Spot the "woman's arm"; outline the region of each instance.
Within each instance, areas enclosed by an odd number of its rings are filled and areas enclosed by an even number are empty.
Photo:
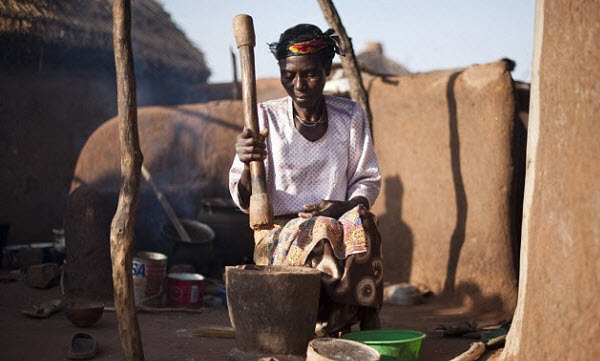
[[[353,118],[351,124],[349,157],[347,173],[348,184],[347,199],[353,199],[360,196],[367,199],[369,207],[373,205],[379,193],[381,185],[381,176],[378,163],[374,149],[371,133],[368,120],[364,110],[356,103]]]
[[[236,156],[229,174],[229,185],[231,196],[240,209],[247,213],[250,196],[252,192],[249,162],[254,161],[264,161],[267,155],[266,150],[265,138],[268,134],[268,130],[264,129],[257,137],[249,128],[245,128],[238,137],[236,143]]]
[[[238,197],[240,202],[240,206],[244,209],[248,209],[250,197],[252,192],[251,186],[251,182],[250,169],[248,165],[244,163],[244,168],[237,186],[238,193]]]

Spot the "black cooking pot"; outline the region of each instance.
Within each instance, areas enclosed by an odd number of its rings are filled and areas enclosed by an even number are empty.
[[[169,243],[170,251],[168,258],[169,265],[184,264],[193,265],[198,273],[210,277],[218,276],[218,268],[214,258],[213,241],[215,238],[215,234],[211,227],[201,222],[182,218],[181,222],[186,231],[191,238],[191,242],[185,242],[181,240],[174,227],[169,223],[164,225],[162,230],[163,236]]]
[[[239,210],[231,201],[223,199],[208,199],[203,201],[197,217],[198,220],[210,226],[215,231],[215,238],[214,247],[216,256],[224,266],[230,266],[242,264],[252,263],[254,247],[254,231],[250,228],[248,215]]]

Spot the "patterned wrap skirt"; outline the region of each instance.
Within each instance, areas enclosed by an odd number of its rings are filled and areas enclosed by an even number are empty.
[[[373,215],[360,204],[337,219],[321,216],[310,218],[276,218],[277,225],[271,230],[255,232],[255,243],[254,262],[259,265],[273,265],[306,266],[320,270],[322,274],[322,286],[317,328],[317,336],[331,335],[360,321],[366,312],[378,312],[381,307],[383,299],[383,262],[381,248],[381,239]]]

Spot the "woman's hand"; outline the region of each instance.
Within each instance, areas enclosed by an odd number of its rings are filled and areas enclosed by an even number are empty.
[[[238,135],[235,147],[236,147],[236,152],[241,162],[247,165],[252,161],[263,161],[267,156],[265,139],[268,134],[268,129],[265,129],[258,134],[248,128],[244,127],[243,131]]]
[[[301,217],[305,218],[309,218],[319,216],[323,216],[335,218],[339,218],[342,214],[346,212],[347,205],[345,201],[322,200],[314,204],[308,205],[303,206],[304,211],[297,214]]]
[[[304,211],[297,214],[301,217],[308,218],[319,216],[324,216],[334,218],[336,219],[340,217],[345,213],[360,204],[366,205],[367,209],[369,204],[367,199],[363,197],[356,197],[348,201],[322,200],[314,204],[303,206]]]
[[[238,184],[238,191],[242,207],[246,209],[249,205],[249,201],[252,190],[251,187],[251,179],[249,165],[250,161],[263,161],[267,156],[265,140],[268,134],[268,130],[264,129],[260,134],[256,135],[251,129],[245,127],[238,137],[235,146],[237,155],[239,158],[245,165]]]

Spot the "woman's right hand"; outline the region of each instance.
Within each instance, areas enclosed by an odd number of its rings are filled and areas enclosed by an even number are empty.
[[[257,135],[251,129],[244,127],[243,131],[238,135],[235,147],[236,147],[236,152],[241,162],[248,164],[252,161],[263,161],[267,156],[265,139],[268,134],[268,129],[264,129]]]

